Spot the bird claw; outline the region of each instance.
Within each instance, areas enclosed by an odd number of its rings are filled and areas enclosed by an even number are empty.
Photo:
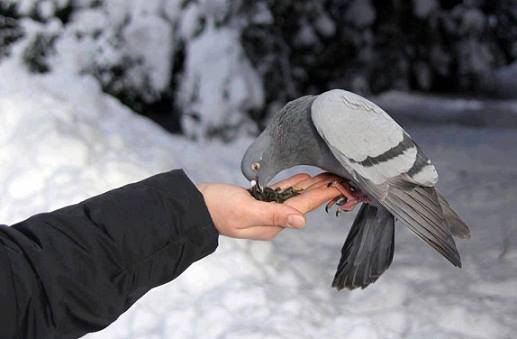
[[[370,198],[356,188],[350,185],[347,181],[344,180],[340,182],[336,181],[327,184],[327,188],[333,186],[343,194],[333,199],[326,204],[325,209],[326,213],[328,214],[331,207],[335,204],[339,207],[336,211],[336,217],[338,217],[340,212],[348,212],[353,210],[357,204],[362,203],[367,203],[371,202]]]
[[[339,200],[336,203],[337,206],[342,206],[349,200],[345,197],[341,196]]]
[[[339,196],[329,201],[325,206],[325,210],[327,214],[329,213],[329,209],[335,204],[337,204],[337,203],[342,197],[343,196]]]

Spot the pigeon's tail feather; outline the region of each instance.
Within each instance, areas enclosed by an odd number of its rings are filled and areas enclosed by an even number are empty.
[[[461,267],[461,263],[460,256],[452,236],[451,231],[444,216],[438,196],[435,188],[429,187],[416,186],[412,189],[408,190],[394,185],[390,187],[382,202],[384,206],[407,226],[417,235],[441,254],[455,266]]]
[[[452,234],[457,237],[463,239],[470,239],[471,236],[469,227],[466,224],[456,213],[450,206],[443,196],[437,191],[440,205],[443,212],[444,217],[450,229]]]
[[[383,206],[375,206],[367,204],[363,204],[352,226],[342,250],[342,255],[333,281],[332,286],[340,290],[346,287],[351,290],[358,287],[363,288],[376,281],[381,274],[389,267],[393,259],[394,247],[394,218]]]

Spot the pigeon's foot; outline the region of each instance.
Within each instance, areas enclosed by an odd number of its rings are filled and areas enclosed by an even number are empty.
[[[345,181],[337,182],[339,181],[335,181],[331,183],[330,182],[329,186],[335,187],[342,195],[332,200],[326,205],[325,209],[328,214],[328,208],[331,208],[335,203],[338,207],[338,211],[336,211],[336,217],[339,213],[339,211],[343,211],[348,212],[353,210],[357,204],[364,202],[370,202],[370,198],[350,185]]]
[[[346,199],[343,198],[343,196],[339,196],[331,200],[326,204],[325,209],[326,213],[328,213],[329,209],[335,204],[339,206],[344,200],[346,203]],[[329,186],[330,188],[330,185]]]

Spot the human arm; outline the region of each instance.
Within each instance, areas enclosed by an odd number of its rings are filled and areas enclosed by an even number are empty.
[[[170,281],[180,274],[193,262],[213,252],[217,248],[218,234],[212,223],[202,196],[183,171],[176,170],[157,175],[136,183],[110,191],[77,204],[48,213],[39,214],[10,227],[0,226],[0,338],[75,338],[106,327],[150,289]]]
[[[303,195],[289,199],[283,204],[257,202],[241,187],[223,184],[198,184],[199,191],[182,171],[177,170],[158,175],[105,193],[77,204],[48,213],[39,214],[10,227],[0,226],[0,338],[74,338],[106,327],[150,289],[170,281],[180,274],[193,262],[213,252],[217,246],[218,233],[239,238],[271,239],[287,225],[287,216],[294,214],[301,216],[337,194],[325,186],[325,177],[294,176],[277,184],[282,188],[294,185],[305,189]]]

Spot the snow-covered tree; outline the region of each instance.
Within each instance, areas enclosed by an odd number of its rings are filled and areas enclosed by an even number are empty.
[[[74,72],[95,78],[103,90],[136,111],[157,120],[170,130],[184,133],[194,138],[217,137],[229,140],[240,133],[255,133],[272,113],[293,97],[337,87],[348,89],[365,94],[376,93],[391,89],[430,91],[458,91],[497,90],[498,86],[487,86],[487,82],[502,78],[496,70],[515,61],[517,57],[517,0],[511,0],[299,0],[32,0],[5,0],[0,3],[0,59],[19,58],[30,72]]]

